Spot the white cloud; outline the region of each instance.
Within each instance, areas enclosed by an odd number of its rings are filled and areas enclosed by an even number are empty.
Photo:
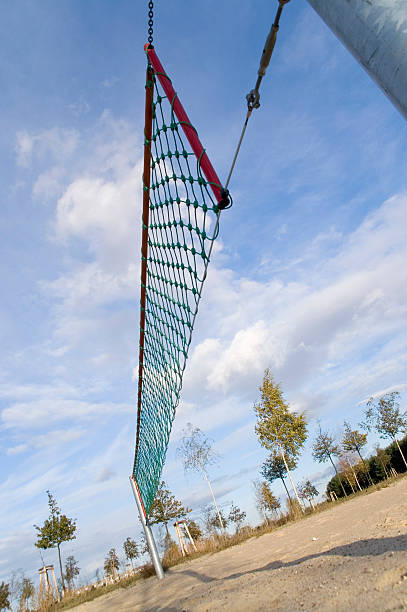
[[[26,451],[29,447],[27,444],[22,444],[12,447],[8,448],[6,452],[7,452],[7,455],[15,455],[20,454]]]
[[[30,160],[33,149],[34,143],[34,139],[26,131],[22,131],[17,133],[16,138],[16,149],[17,163],[21,166],[25,166],[29,165]]]
[[[33,428],[40,428],[47,424],[71,419],[80,420],[85,420],[97,416],[100,418],[105,415],[116,414],[126,412],[134,413],[134,406],[129,404],[102,402],[89,402],[76,400],[48,398],[44,398],[38,400],[16,403],[4,409],[1,414],[3,423],[7,428],[13,427],[18,429],[27,430]],[[54,436],[63,436],[63,431],[54,432]],[[74,439],[80,435],[75,435]]]
[[[62,179],[64,175],[63,167],[59,166],[55,166],[39,175],[33,186],[33,196],[38,199],[43,199],[47,201],[59,195],[62,189]]]
[[[55,127],[36,133],[29,133],[25,130],[19,131],[16,135],[16,147],[17,163],[22,166],[28,166],[34,158],[41,160],[48,158],[52,160],[62,162],[71,156],[77,149],[79,142],[79,134],[76,130]]]
[[[321,254],[316,248],[314,258],[302,275],[302,282],[292,283],[275,280],[265,283],[248,281],[229,270],[210,270],[207,289],[201,313],[208,320],[217,312],[217,328],[222,334],[217,337],[207,338],[196,345],[187,368],[184,388],[186,401],[194,389],[227,393],[247,388],[249,381],[260,380],[265,367],[270,366],[278,379],[295,392],[301,385],[310,384],[319,376],[328,376],[334,364],[346,368],[346,359],[356,353],[361,354],[372,344],[386,337],[388,343],[394,335],[399,335],[405,351],[407,340],[404,332],[407,298],[407,281],[405,228],[407,221],[407,196],[394,196],[369,215],[347,239],[343,239],[337,252],[315,265]]]

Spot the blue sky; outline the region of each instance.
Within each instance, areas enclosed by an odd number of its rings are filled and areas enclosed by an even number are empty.
[[[120,548],[127,535],[138,537],[140,528],[128,481],[133,457],[137,389],[133,374],[138,358],[138,322],[141,180],[143,145],[146,3],[70,0],[31,2],[4,2],[0,26],[3,49],[0,60],[1,258],[0,467],[0,581],[19,567],[34,576],[40,562],[33,526],[47,518],[46,488],[52,490],[64,512],[78,519],[78,539],[64,546],[63,553],[76,555],[84,577],[91,578],[110,547]],[[185,477],[175,451],[182,429],[190,421],[211,436],[222,459],[210,472],[221,506],[234,501],[256,522],[252,484],[266,455],[254,436],[254,406],[265,367],[270,367],[293,408],[308,411],[310,439],[294,477],[297,483],[310,476],[322,492],[331,469],[312,463],[310,445],[319,421],[337,435],[345,418],[356,424],[361,418],[363,403],[373,394],[406,387],[406,250],[407,184],[405,168],[407,128],[404,120],[304,0],[296,0],[285,7],[275,54],[261,89],[261,107],[253,114],[230,188],[234,199],[233,208],[222,214],[220,238],[214,251],[184,380],[184,386],[163,476],[177,496],[196,511],[209,500],[209,493],[198,476]],[[220,177],[226,177],[245,114],[245,96],[255,83],[260,54],[275,11],[266,0],[242,3],[205,1],[198,4],[177,0],[171,3],[156,3],[155,47]],[[45,562],[56,563],[55,551],[45,551]]]

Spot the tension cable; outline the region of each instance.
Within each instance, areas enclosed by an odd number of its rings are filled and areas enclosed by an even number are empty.
[[[259,91],[260,85],[268,67],[276,42],[280,19],[284,5],[288,3],[291,0],[278,0],[279,4],[274,21],[272,25],[265,44],[260,61],[257,80],[254,88],[246,96],[248,110],[240,137],[234,156],[227,180],[224,188],[227,189],[230,181],[241,145],[248,123],[248,121],[252,113],[253,109],[260,107],[260,95]]]

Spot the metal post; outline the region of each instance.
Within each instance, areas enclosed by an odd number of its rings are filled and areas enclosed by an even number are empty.
[[[401,113],[407,118],[407,2],[385,2],[378,0],[308,0],[308,2],[379,86]]]
[[[154,538],[151,528],[146,518],[144,510],[134,478],[131,475],[129,478],[138,509],[141,522],[143,526],[147,543],[149,548],[150,556],[156,572],[157,578],[160,580],[164,578],[164,573]]]

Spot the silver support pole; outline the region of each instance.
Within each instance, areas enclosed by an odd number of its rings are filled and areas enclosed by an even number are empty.
[[[142,505],[136,485],[134,480],[131,475],[129,478],[138,509],[141,522],[143,526],[147,543],[149,548],[150,556],[156,572],[157,578],[160,580],[164,578],[164,573],[154,538],[151,528],[146,519]]]
[[[375,0],[308,0],[309,3],[384,92],[399,111],[407,118],[407,2]]]

